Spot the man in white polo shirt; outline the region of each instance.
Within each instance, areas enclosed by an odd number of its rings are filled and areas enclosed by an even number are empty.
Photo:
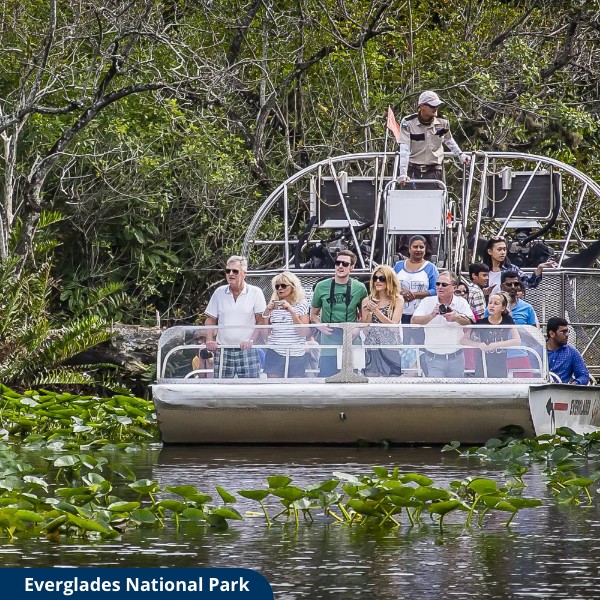
[[[227,284],[218,288],[213,294],[205,311],[206,316],[205,325],[210,326],[220,325],[227,328],[216,331],[207,331],[206,349],[215,352],[215,377],[231,378],[235,377],[244,378],[260,377],[260,362],[258,352],[252,345],[260,333],[254,326],[262,323],[262,314],[266,307],[264,295],[260,288],[245,283],[247,271],[247,260],[240,256],[232,256],[228,259],[225,271]]]
[[[425,358],[426,372],[429,377],[443,377],[460,378],[464,377],[465,364],[463,352],[460,342],[463,335],[463,326],[472,324],[475,320],[473,312],[467,300],[453,293],[460,280],[455,274],[448,272],[442,272],[436,282],[437,296],[429,296],[421,300],[411,319],[412,324],[428,325],[425,329]]]

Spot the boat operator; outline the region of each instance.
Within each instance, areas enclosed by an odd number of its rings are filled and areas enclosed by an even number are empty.
[[[403,118],[399,125],[395,119],[391,110],[388,110],[387,126],[392,131],[399,146],[399,171],[398,182],[403,184],[412,179],[435,179],[443,182],[443,169],[442,165],[444,156],[443,144],[465,164],[469,165],[471,161],[470,156],[462,151],[452,136],[448,119],[438,115],[438,108],[443,103],[438,94],[432,91],[424,91],[419,95],[417,112]],[[420,189],[428,187],[424,185]]]

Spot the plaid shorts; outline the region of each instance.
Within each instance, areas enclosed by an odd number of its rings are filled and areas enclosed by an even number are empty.
[[[239,378],[258,378],[260,374],[260,361],[258,351],[253,348],[246,350],[230,348],[219,350],[215,353],[214,370],[214,374],[215,378],[219,378],[221,356],[223,356],[223,361],[222,378],[233,378],[237,376]]]

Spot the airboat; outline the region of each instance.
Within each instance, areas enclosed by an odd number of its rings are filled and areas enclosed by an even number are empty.
[[[398,155],[384,152],[342,155],[324,160],[295,173],[270,194],[249,224],[241,250],[251,264],[246,282],[259,286],[270,299],[272,277],[285,269],[297,274],[309,298],[316,282],[331,275],[337,252],[349,247],[359,258],[352,276],[367,280],[376,265],[393,264],[401,258],[411,234],[425,234],[430,244],[430,260],[440,269],[465,275],[469,264],[481,257],[481,241],[498,234],[507,237],[509,260],[527,272],[552,257],[557,267],[545,270],[539,287],[527,290],[527,301],[533,305],[542,325],[552,316],[566,316],[574,332],[571,341],[581,352],[594,379],[600,375],[600,244],[597,225],[600,212],[600,186],[584,173],[555,159],[521,153],[475,152],[468,167],[446,157],[444,182],[415,181],[403,186],[396,185]],[[339,344],[326,350],[337,354],[339,373],[321,379],[315,364],[324,348],[308,336],[305,348],[306,378],[288,378],[223,379],[210,365],[194,369],[193,358],[207,349],[197,341],[203,327],[178,326],[167,329],[160,338],[157,361],[157,381],[152,392],[164,444],[267,444],[446,443],[453,440],[477,444],[502,435],[539,435],[567,427],[583,434],[600,428],[600,387],[561,384],[548,368],[543,333],[535,327],[519,326],[519,343],[513,348],[528,355],[530,368],[509,370],[503,377],[488,376],[485,356],[473,356],[464,378],[436,379],[427,376],[419,362],[425,347],[403,345],[402,326],[394,326],[395,342],[383,347],[398,354],[403,373],[393,377],[369,373],[364,357],[379,349],[357,324],[339,324]],[[268,350],[268,326],[265,330],[259,349]]]

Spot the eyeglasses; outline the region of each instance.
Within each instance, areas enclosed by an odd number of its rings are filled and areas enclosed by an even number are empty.
[[[341,266],[346,268],[350,266],[351,264],[351,263],[347,261],[337,260],[335,262],[335,266]]]
[[[376,282],[378,281],[384,283],[382,282],[386,282],[386,276],[384,275],[373,275],[372,278],[373,281]]]
[[[227,268],[225,270],[226,275],[227,274],[234,273],[232,274],[237,275],[241,272],[237,269],[233,269]]]
[[[283,289],[284,289],[290,286],[288,284],[280,283],[279,284],[275,284],[275,286],[274,286],[276,290]]]
[[[455,296],[456,295],[466,295],[467,292],[466,291],[461,289],[458,289],[454,291]]]
[[[444,288],[449,286],[453,284],[445,282],[436,282],[436,287],[444,287]]]
[[[503,285],[510,288],[511,287],[520,287],[523,285],[519,282],[505,282],[501,285]]]

